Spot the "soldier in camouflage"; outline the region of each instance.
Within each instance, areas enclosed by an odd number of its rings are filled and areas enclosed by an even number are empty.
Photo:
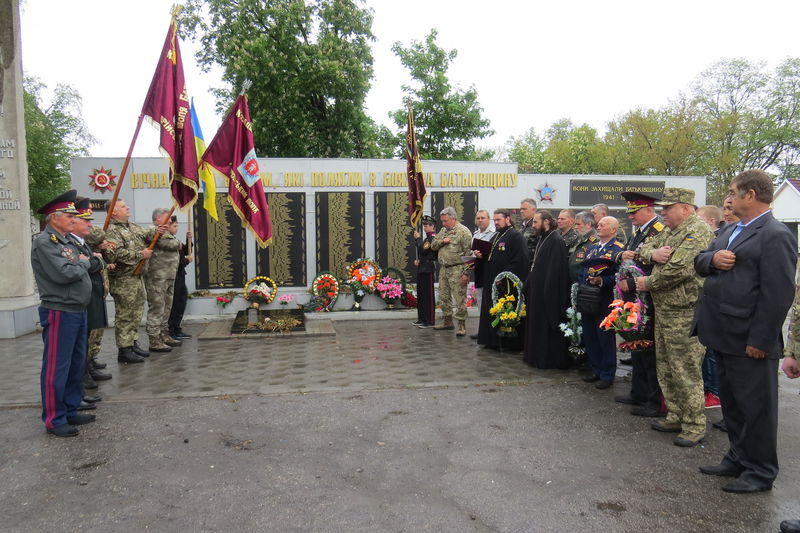
[[[431,243],[431,248],[438,253],[438,260],[441,266],[439,281],[439,299],[443,315],[443,322],[434,326],[435,330],[454,330],[453,315],[458,321],[457,336],[464,336],[466,332],[466,288],[469,278],[466,266],[461,257],[471,255],[472,234],[468,228],[458,222],[455,210],[451,207],[445,207],[440,214],[440,220],[443,226]]]
[[[595,229],[595,220],[589,211],[582,211],[576,215],[575,228],[578,235],[574,248],[568,259],[569,275],[571,284],[577,283],[579,274],[581,269],[581,264],[586,258],[586,251],[599,241]]]
[[[533,227],[533,219],[537,209],[537,205],[535,200],[531,198],[521,200],[519,213],[522,220],[520,231],[525,240],[530,259],[534,257],[535,251],[539,238]]]
[[[560,212],[557,218],[557,223],[559,232],[566,246],[568,254],[569,255],[575,250],[579,237],[577,230],[574,228],[575,222],[575,212],[571,209],[565,209]]]
[[[173,216],[171,220],[166,218],[169,210],[165,208],[156,208],[152,215],[154,226],[148,229],[145,236],[147,242],[151,242],[157,232],[160,236],[154,248],[152,256],[148,262],[148,268],[143,278],[147,295],[148,309],[146,325],[150,351],[163,352],[169,352],[173,348],[183,344],[169,335],[168,319],[172,304],[174,284],[180,258],[181,243],[175,236],[178,228],[177,217]]]
[[[116,265],[109,272],[110,291],[115,303],[115,336],[118,349],[118,361],[124,363],[141,363],[149,353],[138,346],[138,329],[143,315],[145,299],[145,291],[141,276],[133,273],[139,262],[152,256],[152,250],[148,249],[143,228],[129,221],[130,209],[124,201],[118,200],[113,210],[106,238],[114,246],[105,251],[107,263]]]
[[[713,239],[713,234],[706,223],[695,214],[694,191],[682,188],[665,188],[662,200],[655,204],[663,206],[662,215],[667,228],[656,236],[639,250],[639,257],[643,264],[653,264],[652,274],[636,278],[636,290],[650,292],[655,308],[655,341],[657,373],[668,411],[666,419],[652,423],[652,428],[664,432],[680,432],[674,441],[675,445],[685,447],[695,446],[705,438],[706,421],[701,367],[705,350],[696,338],[690,336],[692,319],[703,281],[694,269],[694,258],[707,247]]]

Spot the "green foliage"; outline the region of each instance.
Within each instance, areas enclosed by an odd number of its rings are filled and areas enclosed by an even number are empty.
[[[483,117],[483,110],[479,104],[477,92],[473,85],[466,90],[451,87],[447,74],[448,68],[457,55],[456,50],[445,51],[436,44],[437,30],[431,30],[424,42],[414,41],[406,48],[399,42],[394,43],[392,50],[408,70],[413,83],[401,86],[405,94],[405,103],[412,106],[419,150],[422,159],[435,159],[486,160],[492,157],[492,151],[475,149],[474,141],[493,135],[489,120]],[[399,130],[391,147],[397,155],[402,155],[407,118],[407,108],[389,113]]]
[[[511,137],[506,144],[508,155],[508,159],[518,163],[518,171],[521,173],[544,173],[544,151],[546,147],[544,140],[537,135],[533,127],[524,134],[518,137]]]
[[[244,79],[251,79],[253,84],[248,93],[257,154],[266,157],[371,157],[381,154],[375,143],[382,133],[364,113],[364,104],[373,74],[373,60],[369,42],[374,39],[371,31],[372,11],[360,6],[361,0],[239,0],[189,0],[181,21],[183,29],[191,36],[200,40],[202,47],[196,58],[206,71],[214,65],[221,66],[227,87],[216,90],[218,110],[224,110],[239,92]]]
[[[35,211],[58,194],[70,188],[70,160],[74,157],[89,156],[88,148],[96,143],[96,139],[92,136],[82,118],[82,101],[78,92],[68,85],[58,84],[54,91],[49,105],[45,105],[42,97],[47,87],[35,78],[25,78],[24,83],[24,106],[27,150],[29,198],[31,210]]]

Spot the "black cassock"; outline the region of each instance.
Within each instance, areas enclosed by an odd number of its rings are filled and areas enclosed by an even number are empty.
[[[563,240],[558,231],[551,231],[540,239],[530,271],[525,281],[525,291],[527,310],[524,347],[524,361],[538,368],[568,368],[572,362],[567,353],[568,341],[558,325],[566,320],[566,310],[570,303],[570,287],[567,250]]]
[[[516,275],[523,281],[528,267],[528,253],[525,240],[521,233],[512,227],[505,229],[494,234],[491,242],[492,246],[489,256],[481,260],[483,279],[483,293],[481,305],[479,329],[477,343],[492,348],[499,348],[499,340],[495,329],[491,325],[493,318],[489,313],[489,309],[493,306],[491,293],[494,280],[499,273],[509,271]],[[504,296],[506,292],[506,284],[504,283],[498,287],[499,296]],[[504,346],[509,347],[509,341],[504,340]]]

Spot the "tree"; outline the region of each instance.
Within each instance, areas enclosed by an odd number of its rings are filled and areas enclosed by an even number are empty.
[[[599,138],[596,130],[586,124],[575,128],[569,120],[560,120],[553,124],[546,134],[549,140],[548,145],[544,152],[544,171],[549,173],[568,174],[582,174],[607,173],[608,166],[607,162],[606,147]]]
[[[512,137],[507,141],[508,159],[518,163],[518,173],[540,173],[544,172],[544,156],[545,144],[543,139],[537,135],[533,127],[524,134],[518,137]]]
[[[360,157],[374,154],[376,129],[364,112],[364,104],[373,74],[373,60],[369,42],[375,39],[371,33],[372,11],[358,6],[362,0],[238,0],[189,0],[181,21],[186,32],[203,44],[196,57],[206,72],[214,65],[221,65],[227,88],[216,90],[218,109],[224,110],[239,92],[244,79],[251,79],[253,84],[248,92],[257,154],[269,157]]]
[[[70,187],[70,170],[72,157],[89,156],[89,148],[97,142],[88,129],[82,117],[82,100],[78,92],[68,85],[58,84],[55,89],[49,106],[44,104],[42,96],[47,87],[36,78],[25,78],[24,83],[24,102],[30,206],[34,212],[52,198]]]
[[[457,50],[445,51],[436,44],[437,30],[431,30],[424,42],[414,41],[406,48],[399,42],[394,43],[392,50],[408,70],[413,83],[401,86],[406,95],[405,103],[412,106],[419,150],[422,158],[439,159],[486,160],[492,158],[492,152],[476,149],[473,141],[493,135],[494,131],[490,129],[490,122],[482,116],[483,110],[479,104],[477,92],[473,85],[467,91],[451,87],[447,74],[448,68],[457,55]],[[407,109],[399,109],[389,114],[400,130],[396,138],[396,154],[401,155],[407,119]]]

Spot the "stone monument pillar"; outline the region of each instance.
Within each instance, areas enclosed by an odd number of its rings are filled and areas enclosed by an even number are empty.
[[[30,311],[31,306],[36,304],[33,298],[34,286],[32,270],[30,265],[31,233],[23,99],[19,7],[18,0],[0,0],[0,337],[9,337],[33,331],[36,319]],[[26,324],[33,317],[33,323]]]

